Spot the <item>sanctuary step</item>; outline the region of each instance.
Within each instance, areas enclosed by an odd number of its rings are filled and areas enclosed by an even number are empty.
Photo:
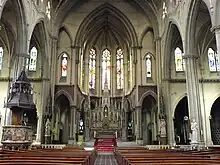
[[[113,152],[114,150],[117,145],[116,138],[113,136],[104,136],[102,137],[96,138],[96,140],[94,144],[94,148],[99,152]]]

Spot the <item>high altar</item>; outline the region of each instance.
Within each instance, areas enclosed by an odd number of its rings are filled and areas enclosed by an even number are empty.
[[[86,140],[89,140],[98,136],[111,135],[115,135],[117,139],[118,138],[126,140],[126,133],[127,135],[126,126],[126,114],[124,108],[123,110],[122,101],[123,97],[115,98],[111,98],[110,96],[110,92],[108,88],[108,84],[106,83],[105,82],[104,87],[103,94],[101,99],[97,101],[99,103],[96,103],[95,108],[90,107],[89,114],[87,115],[86,128],[86,132],[85,130],[86,136]],[[117,103],[117,102],[118,100],[121,100]]]

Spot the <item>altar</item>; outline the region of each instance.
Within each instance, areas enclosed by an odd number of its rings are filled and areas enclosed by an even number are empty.
[[[118,105],[115,100],[113,100],[110,96],[110,92],[108,88],[107,84],[105,84],[102,97],[95,105],[95,109],[90,107],[90,110],[86,113],[88,117],[87,116],[86,126],[87,126],[85,131],[86,133],[86,141],[92,140],[91,139],[101,135],[113,135],[117,138],[122,138],[122,130],[124,126],[126,130],[125,123],[125,112],[122,107],[121,104],[122,100],[118,101]]]

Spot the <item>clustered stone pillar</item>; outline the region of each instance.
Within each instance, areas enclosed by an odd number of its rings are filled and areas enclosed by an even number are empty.
[[[137,123],[136,132],[137,133],[136,137],[137,139],[137,143],[140,144],[142,143],[142,128],[141,113],[141,106],[136,106]]]
[[[52,42],[51,47],[52,47],[51,50],[51,59],[49,63],[49,65],[51,69],[50,75],[51,79],[51,89],[52,105],[51,104],[52,111],[51,109],[52,113],[52,121],[51,119],[52,125],[51,124],[52,130],[52,143],[53,141],[54,140],[58,140],[57,138],[58,130],[57,125],[58,125],[56,118],[58,117],[54,115],[58,113],[57,111],[56,113],[57,108],[56,110],[55,99],[55,90],[56,74],[57,58],[55,58],[57,54],[57,40],[59,40],[55,37],[52,37],[51,40],[51,44]]]
[[[186,65],[186,78],[187,94],[189,110],[189,114],[191,126],[191,144],[192,146],[196,146],[197,145],[203,141],[202,136],[202,126],[201,109],[200,104],[199,85],[197,67],[197,60],[198,56],[194,54],[192,54],[186,53],[183,57],[185,61]]]

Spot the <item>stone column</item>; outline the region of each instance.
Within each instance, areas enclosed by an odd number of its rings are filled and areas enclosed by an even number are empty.
[[[70,128],[68,144],[72,145],[73,143],[74,145],[74,131],[73,133],[74,121],[73,123],[74,118],[73,113],[74,115],[74,107],[72,104],[70,107]]]
[[[175,144],[175,143],[174,126],[172,112],[171,107],[170,103],[171,105],[170,96],[170,85],[169,85],[170,83],[168,78],[166,76],[165,82],[164,80],[163,92],[164,90],[163,96],[165,96],[164,99],[165,104],[166,102],[165,106],[166,112],[167,131],[167,143],[172,146],[176,145]]]
[[[39,112],[38,110],[37,115],[37,120],[38,118],[37,123],[37,128],[36,141],[37,143],[41,143],[42,131],[43,119],[42,112]]]
[[[201,109],[200,104],[199,85],[197,67],[197,60],[198,56],[194,54],[191,54],[187,53],[182,57],[185,59],[186,67],[186,81],[187,93],[189,112],[189,116],[191,124],[191,129],[192,133],[191,138],[191,145],[193,146],[204,141],[202,134],[203,129],[202,124]]]
[[[75,65],[74,84],[74,98],[73,103],[74,101],[73,112],[73,134],[74,144],[76,144],[76,136],[75,136],[77,132],[75,131],[77,131],[76,126],[78,123],[77,119],[76,121],[77,101],[77,94],[78,90],[77,86],[78,82],[78,73],[79,57],[80,47],[78,46],[73,47],[75,48],[75,51],[73,51],[74,53],[72,54],[76,54],[73,56],[75,56],[74,61],[73,59]],[[89,81],[85,81],[85,83],[87,82]],[[88,82],[87,85],[88,87]],[[86,66],[88,66],[87,64]],[[87,71],[86,73],[88,73]],[[87,76],[88,78],[88,75]]]
[[[143,140],[142,135],[142,119],[140,118],[142,118],[141,114],[142,116],[141,110],[141,106],[136,106],[136,119],[137,117],[136,121],[137,119],[136,132],[136,141],[138,144],[142,144],[143,141],[142,138]]]
[[[57,124],[55,123],[56,119],[56,116],[53,115],[57,114],[55,112],[55,88],[56,76],[56,72],[57,56],[57,38],[55,37],[51,37],[51,54],[50,58],[51,57],[49,61],[52,61],[50,62],[49,63],[49,67],[51,70],[52,71],[48,73],[51,75],[49,75],[51,82],[51,93],[52,101],[51,105],[52,109],[51,112],[52,110],[52,130],[56,130],[58,134],[57,127],[56,129]],[[54,136],[55,139],[52,138],[52,140],[57,140],[57,135]]]

